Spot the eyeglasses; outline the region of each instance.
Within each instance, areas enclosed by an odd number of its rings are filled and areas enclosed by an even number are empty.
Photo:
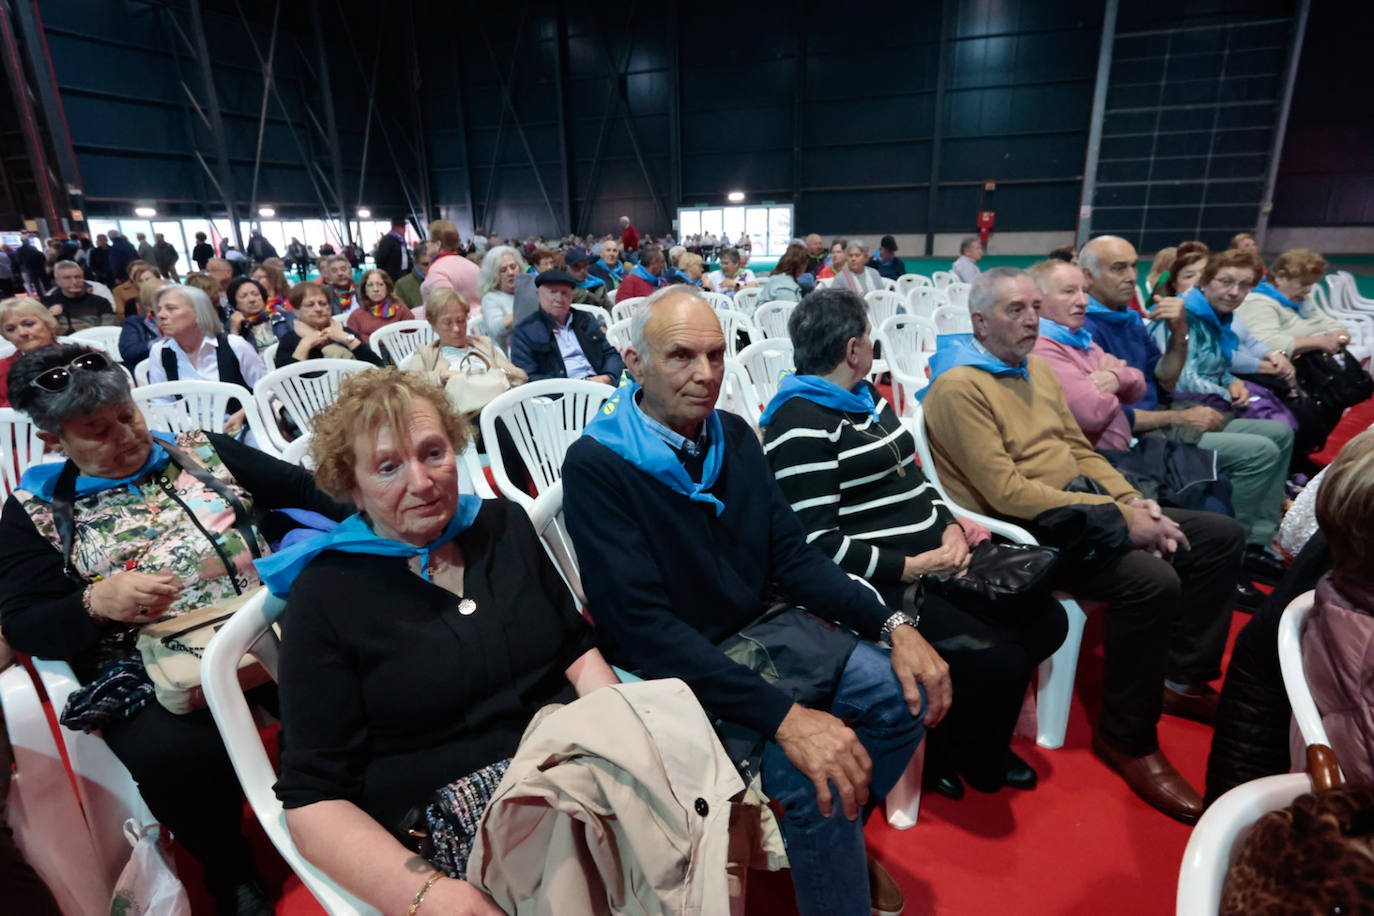
[[[30,383],[34,387],[50,393],[58,393],[70,387],[73,372],[77,370],[91,372],[100,372],[110,368],[111,364],[107,357],[100,352],[90,351],[80,355],[64,366],[57,366],[46,370],[34,378]]]
[[[1251,281],[1243,281],[1228,277],[1217,277],[1214,282],[1221,288],[1225,290],[1238,289],[1243,292],[1247,292],[1253,288],[1255,284]]]

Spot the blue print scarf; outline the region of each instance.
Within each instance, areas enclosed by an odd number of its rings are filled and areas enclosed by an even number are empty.
[[[153,432],[153,446],[147,459],[137,472],[127,477],[117,479],[83,476],[76,477],[74,498],[84,498],[121,486],[129,486],[132,492],[138,494],[134,482],[150,473],[163,470],[170,461],[170,456],[158,440],[175,445],[175,437],[165,432]],[[48,503],[53,499],[56,483],[67,462],[47,462],[30,467],[21,478],[20,487]]]
[[[603,405],[601,412],[586,428],[585,433],[637,468],[676,492],[685,495],[692,501],[713,505],[717,516],[724,512],[724,504],[709,492],[719,475],[723,462],[723,426],[716,411],[712,411],[705,422],[708,444],[700,483],[694,482],[673,450],[647,426],[646,419],[634,399],[639,386],[632,381],[624,381],[614,396]]]
[[[881,414],[881,405],[875,402],[871,388],[862,381],[851,390],[846,390],[821,376],[792,374],[784,377],[777,392],[764,411],[759,422],[762,427],[770,424],[776,411],[792,398],[800,397],[822,406],[848,413],[868,413],[875,423],[879,422]]]
[[[1087,350],[1091,348],[1093,341],[1092,335],[1085,327],[1081,327],[1076,331],[1072,331],[1066,326],[1047,318],[1041,317],[1039,321],[1039,332],[1041,336],[1080,350]]]

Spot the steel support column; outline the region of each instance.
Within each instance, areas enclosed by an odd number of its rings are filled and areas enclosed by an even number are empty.
[[[217,91],[214,83],[211,61],[206,37],[200,0],[189,0],[189,8],[197,58],[204,84],[212,140],[215,148],[217,171],[216,184],[223,198],[227,209],[231,232],[239,251],[244,250],[244,242],[236,204],[226,136]]]
[[[262,65],[263,85],[252,181],[250,193],[250,220],[256,222],[258,218],[258,201],[257,192],[267,115],[274,77],[273,70],[280,15],[280,0],[275,5],[267,58]]]
[[[683,204],[681,111],[681,3],[671,3],[670,8],[670,34],[668,39],[671,71],[671,83],[669,99],[670,193],[674,208]],[[681,237],[681,228],[676,226],[675,237]]]
[[[569,139],[566,113],[567,51],[567,23],[563,3],[555,1],[555,31],[554,40],[555,100],[560,154],[563,234],[572,233],[574,224],[573,219],[571,190],[572,182]],[[674,11],[677,5],[673,4]]]
[[[41,132],[30,103],[27,91],[28,81],[6,3],[0,0],[0,52],[0,60],[3,60],[16,114],[21,123],[17,126],[23,134],[37,193],[41,202],[42,216],[54,230],[60,225],[57,203],[51,183],[51,176]]]
[[[800,224],[800,200],[802,191],[803,145],[803,126],[804,104],[806,89],[806,28],[798,28],[795,54],[792,132],[792,170],[791,197],[794,208],[794,219]],[[794,22],[801,23],[807,21],[803,15],[804,4],[799,0],[794,5]]]
[[[427,135],[424,124],[424,108],[419,104],[421,82],[420,57],[414,19],[414,0],[407,0],[405,13],[408,37],[411,81],[407,89],[407,102],[411,107],[414,119],[413,136],[415,143],[413,151],[418,174],[420,206],[426,227],[434,212],[431,190],[431,179],[424,139]],[[369,87],[370,93],[375,93],[375,84]]]
[[[941,152],[944,131],[945,101],[950,65],[950,48],[952,44],[956,6],[954,0],[943,0],[941,7],[940,40],[938,54],[936,86],[933,103],[932,143],[926,227],[925,256],[932,256],[936,226]]]
[[[13,4],[15,20],[20,39],[26,47],[32,69],[33,83],[51,144],[59,179],[65,192],[60,198],[74,198],[67,202],[84,211],[82,181],[43,26],[36,0],[17,0]]]
[[[632,151],[644,177],[650,195],[665,222],[671,221],[671,217],[658,189],[650,168],[641,148],[637,130],[629,107],[625,71],[621,71],[617,76],[614,87],[616,103],[624,120]],[[605,44],[604,48],[608,66],[614,74],[615,62],[609,44]],[[629,55],[627,55],[625,70],[628,70]]]
[[[1092,210],[1097,182],[1103,125],[1109,84],[1119,0],[1104,0],[1104,14],[1090,122],[1075,240],[1075,246],[1081,248],[1091,236]]]
[[[334,177],[332,194],[336,197],[346,244],[353,244],[352,227],[346,209],[346,204],[342,196],[344,173],[334,105],[327,50],[318,0],[310,0],[311,16],[319,65],[318,80],[324,108],[325,126],[325,137],[329,145],[330,158]]]
[[[1255,234],[1255,240],[1261,251],[1264,250],[1282,152],[1291,109],[1292,100],[1310,7],[1310,0],[1299,0],[1293,21],[1289,45],[1288,62],[1283,85],[1280,110],[1278,114]]]

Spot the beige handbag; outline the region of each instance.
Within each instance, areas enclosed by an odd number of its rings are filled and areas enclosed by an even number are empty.
[[[177,616],[145,625],[139,632],[137,647],[160,704],[173,714],[185,714],[206,706],[201,676],[201,665],[205,649],[217,631],[253,595],[253,591]],[[246,655],[238,665],[239,681],[245,691],[269,681],[269,673],[250,655]]]
[[[462,416],[467,418],[481,411],[485,405],[511,387],[505,372],[497,367],[495,359],[474,346],[464,360],[460,374],[452,375],[446,384],[446,392],[451,405]],[[468,368],[470,360],[478,361],[484,368],[475,372]]]

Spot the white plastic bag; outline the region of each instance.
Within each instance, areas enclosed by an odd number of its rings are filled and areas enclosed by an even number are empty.
[[[159,845],[159,827],[155,823],[141,828],[134,819],[125,821],[124,832],[133,849],[130,859],[118,878],[110,906],[110,916],[191,916],[192,911],[187,894],[165,852]]]

